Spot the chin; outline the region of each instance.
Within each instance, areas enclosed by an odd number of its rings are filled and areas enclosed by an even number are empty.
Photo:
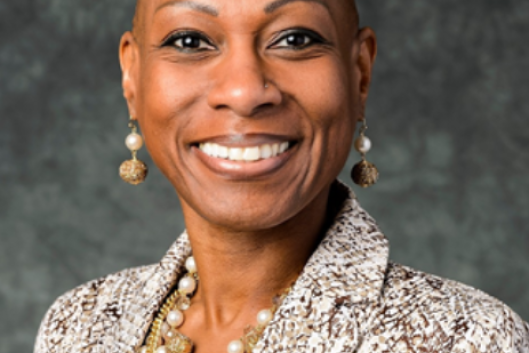
[[[220,197],[206,198],[201,199],[200,203],[193,205],[192,211],[203,219],[208,223],[235,232],[245,232],[260,231],[271,229],[284,223],[297,214],[303,204],[294,196],[284,192],[279,194],[269,193],[264,195],[260,193],[247,193],[239,192],[236,197],[231,196],[227,198]]]

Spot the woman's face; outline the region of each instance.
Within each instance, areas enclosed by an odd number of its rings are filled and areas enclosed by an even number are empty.
[[[375,53],[375,39],[370,29],[358,32],[349,0],[295,1],[251,0],[216,0],[176,1],[158,0],[144,2],[139,9],[135,40],[130,33],[124,35],[121,46],[121,57],[125,95],[132,115],[138,119],[150,154],[157,165],[177,190],[186,214],[192,213],[213,224],[236,230],[262,230],[281,224],[296,215],[332,183],[347,159],[357,119],[361,115]]]

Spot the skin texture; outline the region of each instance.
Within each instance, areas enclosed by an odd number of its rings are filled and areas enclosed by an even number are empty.
[[[147,9],[147,5],[150,0],[137,0],[136,9],[135,15],[133,19],[133,31],[134,35],[137,40],[141,40],[144,30],[144,22],[145,14]],[[349,17],[347,21],[352,22],[352,26],[356,29],[359,23],[359,16],[355,0],[341,0],[343,6],[346,10]]]
[[[351,145],[357,120],[362,117],[376,52],[376,37],[370,28],[358,29],[354,4],[340,0],[274,2],[270,0],[202,0],[198,3],[154,0],[139,2],[133,32],[124,33],[120,47],[124,93],[131,115],[138,119],[148,149],[154,161],[175,188],[180,199],[200,278],[200,284],[181,331],[196,343],[196,352],[224,352],[229,342],[242,336],[244,326],[254,324],[257,312],[271,306],[271,298],[293,282],[318,244],[332,214],[332,207],[328,207],[331,185],[346,161]],[[238,162],[230,166],[241,170],[235,174],[212,169],[197,144],[213,140],[229,146],[249,146],[278,139],[291,141],[295,146],[262,173],[255,173],[248,169],[248,162]],[[194,44],[186,46],[170,35],[184,31]],[[313,31],[325,39],[322,44],[300,30],[300,26]],[[294,45],[284,38],[296,30]]]

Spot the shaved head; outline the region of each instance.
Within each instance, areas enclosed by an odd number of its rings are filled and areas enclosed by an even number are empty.
[[[135,14],[133,20],[133,28],[132,28],[134,36],[138,39],[142,37],[144,30],[144,15],[147,9],[147,5],[150,1],[152,4],[152,0],[137,0]],[[355,28],[358,28],[359,24],[359,16],[356,4],[356,0],[340,0],[341,3],[346,6],[351,13]]]
[[[135,37],[138,39],[142,36],[144,24],[143,23],[143,19],[145,11],[146,4],[146,0],[137,0],[136,5],[135,14],[133,20],[132,27],[132,31]]]

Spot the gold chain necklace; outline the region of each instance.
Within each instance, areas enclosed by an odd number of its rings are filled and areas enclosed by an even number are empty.
[[[153,323],[149,334],[146,341],[146,345],[141,348],[140,353],[192,353],[194,349],[194,344],[189,338],[178,331],[178,328],[182,326],[185,320],[184,313],[191,306],[191,299],[195,294],[198,284],[199,279],[194,258],[190,257],[185,261],[185,266],[188,271],[179,282],[178,287],[166,300],[159,311]],[[227,349],[227,353],[251,353],[254,347],[261,337],[267,325],[272,319],[275,313],[292,288],[291,286],[273,298],[271,308],[262,310],[257,315],[257,326],[248,325],[244,331],[244,335],[239,339],[229,342]]]

